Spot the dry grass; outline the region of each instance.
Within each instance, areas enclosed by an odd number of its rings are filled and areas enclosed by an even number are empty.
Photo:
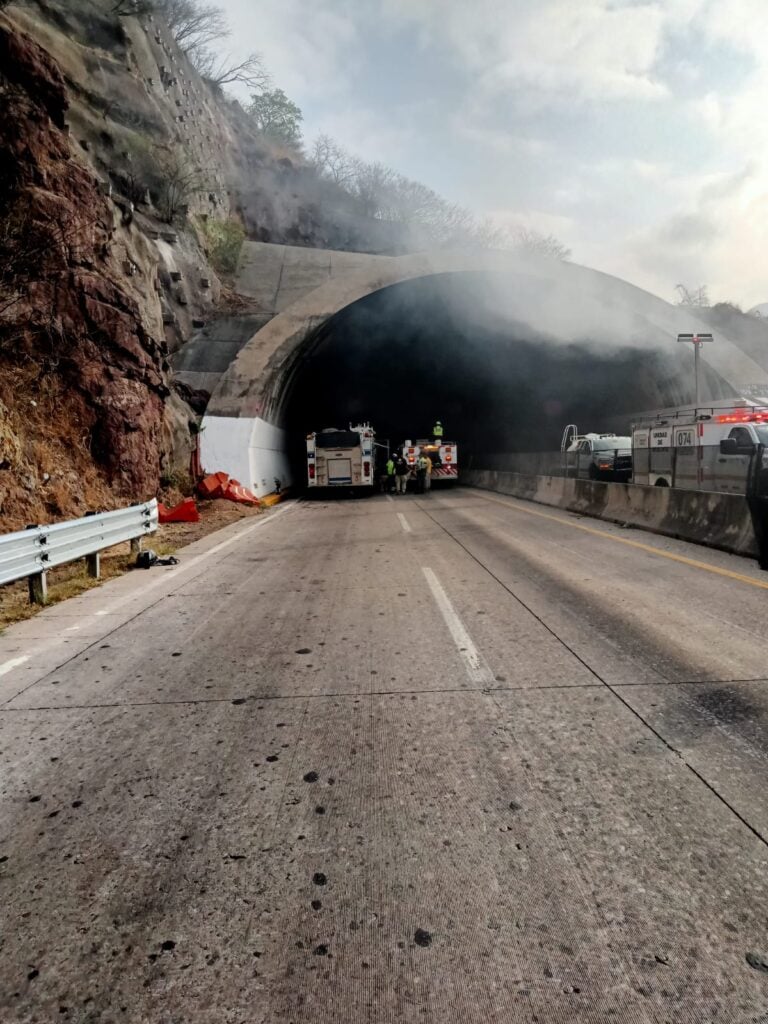
[[[173,553],[231,523],[259,514],[260,510],[221,500],[200,503],[201,521],[194,524],[164,524],[144,544],[144,548],[150,548],[163,557]],[[94,580],[88,576],[84,562],[72,563],[50,571],[48,575],[48,606],[59,603],[93,588],[105,581],[133,570],[134,559],[126,542],[101,554],[101,580]],[[41,610],[40,606],[29,604],[27,581],[23,581],[0,588],[0,631],[9,625],[31,618]]]

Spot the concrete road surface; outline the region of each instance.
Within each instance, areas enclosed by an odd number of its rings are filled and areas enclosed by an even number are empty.
[[[180,567],[130,574],[0,635],[0,1021],[120,1024],[348,1024],[534,1022],[541,1024],[767,1024],[768,1007],[768,576],[745,560],[479,491],[433,491],[430,496],[299,502],[229,528],[185,551]]]

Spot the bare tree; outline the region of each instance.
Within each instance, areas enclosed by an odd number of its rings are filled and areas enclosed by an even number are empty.
[[[162,152],[157,159],[161,174],[156,204],[160,217],[168,223],[173,222],[176,218],[185,213],[191,199],[196,195],[210,191],[209,175],[200,166],[190,162],[188,155],[181,148],[173,148]]]
[[[190,56],[191,62],[201,76],[213,84],[220,87],[238,82],[253,90],[267,90],[271,83],[271,78],[264,66],[262,56],[254,52],[238,64],[228,55],[222,56],[209,49],[195,50]]]
[[[210,49],[211,45],[228,36],[231,32],[224,11],[214,4],[205,3],[200,0],[155,0],[155,10],[166,22],[177,44],[189,56]]]
[[[571,252],[553,236],[521,228],[511,232],[498,227],[488,220],[480,221],[461,205],[450,202],[422,183],[408,178],[380,163],[367,163],[352,155],[328,135],[320,135],[314,143],[310,163],[322,179],[332,182],[355,199],[363,216],[401,225],[407,232],[410,244],[416,247],[442,246],[520,249],[563,260],[569,258]]]
[[[361,172],[361,161],[351,155],[347,151],[328,135],[320,135],[314,143],[310,162],[320,176],[340,187],[347,188],[353,185],[356,177]]]
[[[565,246],[552,234],[545,235],[533,229],[520,226],[513,229],[510,235],[512,249],[522,253],[566,261],[571,257],[571,250]]]
[[[709,307],[710,303],[708,296],[707,286],[703,285],[691,290],[686,286],[682,284],[676,284],[676,289],[679,293],[680,297],[676,305],[682,306],[695,307]]]

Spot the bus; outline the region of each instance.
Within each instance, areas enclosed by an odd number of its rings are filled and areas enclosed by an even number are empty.
[[[375,433],[370,424],[364,423],[345,430],[329,428],[306,435],[307,461],[307,487],[312,488],[353,488],[372,492],[375,484]]]

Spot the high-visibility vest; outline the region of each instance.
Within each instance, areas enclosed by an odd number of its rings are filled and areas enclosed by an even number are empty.
[[[440,424],[436,424],[433,429],[433,437],[443,437],[443,428]]]
[[[419,470],[426,471],[428,467],[428,461],[426,457],[420,455],[417,465]]]
[[[387,475],[394,475],[395,471],[395,464],[393,460],[389,459],[386,464],[386,471]]]

